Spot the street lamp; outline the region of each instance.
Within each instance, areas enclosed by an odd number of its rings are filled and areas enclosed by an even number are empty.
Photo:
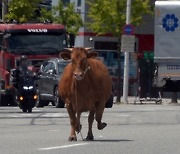
[[[8,0],[2,0],[2,21],[4,21],[4,18],[5,16],[8,12]]]
[[[127,100],[128,94],[128,89],[129,83],[128,85],[129,79],[129,52],[125,51],[125,55],[123,56],[125,56],[124,61],[124,73],[123,88],[123,101],[126,105],[128,102],[128,98]],[[127,0],[126,11],[126,25],[129,25],[130,24],[131,8],[131,0]]]

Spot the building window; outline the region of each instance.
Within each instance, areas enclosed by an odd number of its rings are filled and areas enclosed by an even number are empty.
[[[95,44],[95,49],[100,49],[103,50],[101,49],[106,50],[118,50],[118,43],[116,42],[106,42],[96,41]]]
[[[77,3],[77,7],[80,7],[81,5],[81,0],[78,0]]]
[[[65,7],[66,6],[70,3],[70,0],[62,0],[62,1]]]

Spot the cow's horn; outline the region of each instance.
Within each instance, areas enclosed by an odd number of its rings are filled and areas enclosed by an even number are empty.
[[[88,51],[92,50],[92,48],[91,47],[87,47],[87,48],[84,49]]]
[[[65,48],[65,50],[73,51],[72,50],[74,49],[72,48]]]

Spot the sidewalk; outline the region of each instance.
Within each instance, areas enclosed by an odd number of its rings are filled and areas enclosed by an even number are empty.
[[[169,98],[163,98],[160,100],[161,99],[150,98],[144,99],[146,98],[140,98],[133,96],[128,96],[128,103],[126,104],[135,104],[133,105],[138,104],[159,104],[166,105],[170,104],[170,105],[172,104],[173,105],[177,104],[176,105],[180,103],[172,103],[171,104],[171,99]],[[124,104],[122,98],[121,99],[121,103],[117,103],[118,104]],[[114,97],[114,103],[116,104],[116,97]],[[178,101],[179,102],[180,102],[180,100]]]

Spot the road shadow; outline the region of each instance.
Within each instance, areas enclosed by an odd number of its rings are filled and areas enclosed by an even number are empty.
[[[91,142],[131,142],[135,140],[121,139],[95,139],[91,141],[89,141],[85,139],[82,141]]]

